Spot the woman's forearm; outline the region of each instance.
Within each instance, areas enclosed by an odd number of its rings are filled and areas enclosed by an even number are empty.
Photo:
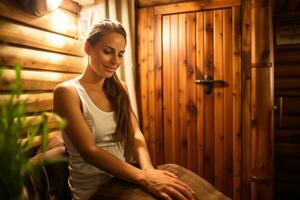
[[[126,162],[119,159],[109,152],[106,151],[98,147],[95,147],[89,154],[84,156],[83,159],[88,163],[102,170],[103,170],[112,175],[127,181],[138,184],[142,184],[144,180],[144,175],[142,170],[131,165]]]
[[[132,150],[134,158],[139,164],[142,169],[153,169],[153,167],[149,153],[144,137],[140,130],[138,129],[135,134],[133,140]]]

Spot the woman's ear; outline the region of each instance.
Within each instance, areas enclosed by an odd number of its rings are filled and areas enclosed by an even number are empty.
[[[84,50],[87,55],[90,55],[91,53],[92,48],[90,42],[86,41],[84,46]]]

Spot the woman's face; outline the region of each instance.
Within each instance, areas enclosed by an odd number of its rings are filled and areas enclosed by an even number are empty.
[[[102,77],[107,78],[111,77],[117,69],[123,62],[123,55],[125,51],[126,42],[124,37],[120,33],[114,32],[110,32],[101,37],[101,39],[93,46],[91,46],[87,41],[86,45],[85,50],[88,55],[89,55],[90,59],[89,61],[89,65],[96,74]]]

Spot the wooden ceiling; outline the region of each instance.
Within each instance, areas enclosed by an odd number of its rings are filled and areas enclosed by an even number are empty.
[[[149,7],[151,6],[162,5],[176,3],[183,2],[194,1],[196,0],[135,0],[136,4],[136,6],[140,8],[141,7]]]

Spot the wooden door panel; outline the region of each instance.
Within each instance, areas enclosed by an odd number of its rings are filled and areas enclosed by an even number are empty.
[[[231,7],[221,9],[182,13],[164,14],[148,13],[139,20],[154,19],[154,25],[142,25],[146,29],[139,32],[139,48],[143,48],[139,55],[139,65],[141,73],[142,115],[143,121],[143,130],[146,129],[146,136],[152,158],[155,164],[168,163],[177,163],[195,172],[213,184],[222,192],[235,199],[240,199],[241,179],[241,172],[240,105],[241,74],[240,63],[240,46],[241,41],[240,32],[240,7]],[[205,93],[204,86],[195,83],[195,79],[203,79],[206,74],[217,80],[223,80],[226,84],[214,86],[210,94]],[[155,130],[149,128],[152,119],[154,123]],[[146,30],[155,26],[153,33]],[[140,13],[144,13],[148,8],[140,9]],[[149,110],[155,110],[155,114],[151,115]],[[152,94],[154,101],[150,104]],[[159,161],[158,154],[163,155]],[[147,37],[141,36],[143,32]],[[155,141],[151,140],[156,137]]]

